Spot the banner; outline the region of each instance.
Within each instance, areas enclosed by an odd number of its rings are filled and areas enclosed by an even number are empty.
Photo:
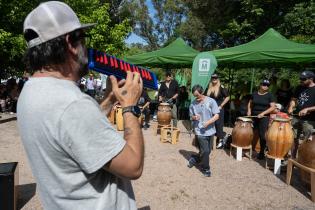
[[[217,66],[217,61],[215,57],[212,53],[208,52],[203,52],[198,54],[194,60],[192,70],[192,76],[191,89],[194,85],[198,84],[201,85],[204,89],[205,90],[210,80],[211,76],[214,72]]]
[[[120,79],[125,79],[127,74],[126,72],[128,71],[137,72],[139,73],[143,81],[143,86],[152,89],[156,90],[158,89],[158,85],[157,78],[155,74],[149,70],[145,68],[128,63],[115,57],[94,49],[89,49],[88,52],[88,63],[89,69],[96,71],[103,74],[109,75],[113,75]]]

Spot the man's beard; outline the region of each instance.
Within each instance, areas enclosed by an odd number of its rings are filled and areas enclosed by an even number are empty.
[[[78,74],[80,78],[84,76],[88,73],[88,59],[85,47],[82,46],[82,44],[79,45],[78,56],[78,60],[77,60],[79,65]]]

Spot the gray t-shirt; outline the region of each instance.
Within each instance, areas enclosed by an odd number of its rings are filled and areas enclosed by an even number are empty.
[[[37,183],[43,207],[48,210],[74,210],[89,210],[136,209],[135,199],[130,181],[118,177],[106,171],[102,167],[114,157],[121,152],[126,143],[122,136],[116,132],[107,119],[101,112],[98,104],[89,96],[81,92],[74,82],[48,77],[41,78],[31,78],[25,85],[18,101],[17,110],[18,123],[21,137],[34,175]]]
[[[220,113],[220,111],[217,104],[215,100],[211,98],[206,96],[204,100],[201,102],[199,102],[195,100],[191,103],[189,110],[190,110],[190,116],[196,115],[200,115],[200,120],[194,120],[193,123],[194,130],[196,135],[206,136],[210,136],[215,135],[216,131],[214,123],[204,128],[203,123],[209,120],[216,114]]]

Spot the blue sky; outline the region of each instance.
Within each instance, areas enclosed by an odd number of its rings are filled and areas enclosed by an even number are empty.
[[[124,41],[128,44],[136,43],[147,44],[145,40],[133,33],[131,33],[129,37]],[[149,13],[150,16],[153,17],[155,13],[154,7],[153,6],[151,0],[146,0],[146,3],[148,7]]]

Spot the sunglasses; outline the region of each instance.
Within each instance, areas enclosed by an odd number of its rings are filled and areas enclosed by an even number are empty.
[[[306,78],[300,78],[301,81],[306,81],[308,79]]]
[[[263,83],[260,85],[269,87],[271,85],[269,84]]]
[[[70,38],[72,42],[84,41],[82,42],[87,45],[90,43],[91,37],[91,36],[82,31],[74,31],[76,32],[72,32],[70,35]]]
[[[217,80],[219,78],[215,77],[210,78],[213,80]]]

